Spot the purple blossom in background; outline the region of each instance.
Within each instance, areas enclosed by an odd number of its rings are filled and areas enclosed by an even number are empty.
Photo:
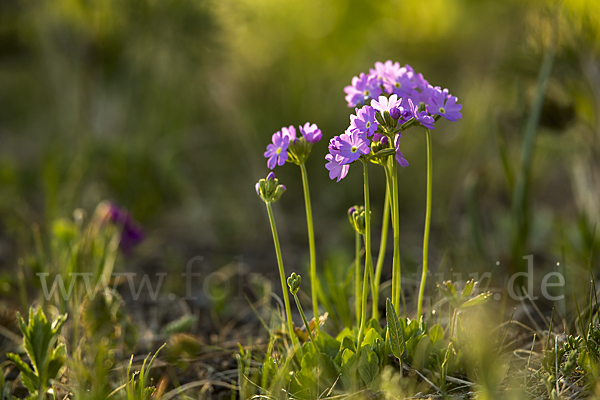
[[[106,215],[106,219],[120,228],[121,232],[119,247],[124,254],[130,254],[133,248],[142,241],[145,235],[140,225],[135,221],[131,215],[126,209],[118,207],[115,203],[110,203],[107,208]]]
[[[351,115],[350,118],[351,119],[350,130],[354,130],[355,129],[364,134],[368,137],[372,135],[377,130],[378,124],[375,117],[375,110],[370,106],[365,106],[360,109],[356,108],[356,115]]]
[[[431,130],[435,129],[433,125],[435,121],[433,117],[429,116],[425,110],[420,112],[418,110],[418,105],[414,105],[411,99],[408,99],[409,107],[411,111],[413,117],[422,125]]]
[[[395,144],[395,152],[396,150],[395,158],[399,165],[405,168],[409,165],[408,160],[404,159],[403,155],[400,151],[400,140],[401,134],[397,134],[394,140]]]
[[[346,176],[349,170],[349,164],[342,165],[340,162],[336,161],[334,155],[330,154],[326,154],[325,159],[329,162],[325,165],[329,172],[329,176],[332,180],[337,178],[337,183]]]
[[[457,97],[453,96],[448,93],[447,89],[441,90],[438,88],[433,88],[431,92],[427,107],[428,112],[433,115],[439,115],[450,121],[455,122],[463,117],[460,112],[462,105],[457,103]]]
[[[320,141],[322,137],[321,131],[315,123],[311,124],[308,122],[303,126],[299,126],[299,130],[307,142],[312,143],[316,143]]]
[[[344,91],[346,94],[345,98],[348,104],[348,107],[355,107],[360,104],[362,104],[367,100],[371,98],[377,98],[382,92],[380,86],[380,80],[377,76],[361,73],[359,77],[355,76],[352,80],[352,85],[344,87]]]
[[[371,100],[371,106],[382,114],[386,111],[390,112],[390,110],[396,107],[400,106],[402,100],[398,99],[397,95],[393,94],[388,98],[384,96],[380,96],[378,100]]]
[[[370,143],[364,134],[362,134],[356,130],[340,135],[336,145],[335,152],[331,152],[335,157],[335,161],[339,161],[343,164],[348,164],[357,160],[362,155],[367,155],[370,151]]]
[[[278,131],[272,135],[272,144],[267,145],[267,150],[264,154],[264,157],[268,158],[267,167],[272,170],[277,165],[281,166],[284,165],[288,157],[287,148],[289,144],[289,136],[284,136],[281,131]],[[295,135],[295,128],[294,133]],[[288,132],[289,135],[289,129]]]

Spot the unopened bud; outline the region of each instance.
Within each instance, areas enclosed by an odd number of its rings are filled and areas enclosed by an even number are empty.
[[[260,198],[267,203],[271,203],[279,200],[281,196],[286,189],[285,185],[280,185],[278,181],[273,172],[270,172],[265,179],[261,179],[255,184],[255,189]]]
[[[301,276],[293,272],[292,273],[288,278],[287,281],[290,291],[292,295],[296,295],[300,287],[301,283]]]
[[[364,206],[353,206],[348,210],[348,214],[350,223],[357,232],[361,235],[365,233],[365,211]]]

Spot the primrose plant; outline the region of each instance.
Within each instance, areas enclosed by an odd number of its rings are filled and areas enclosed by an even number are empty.
[[[451,122],[462,118],[461,106],[448,90],[432,85],[409,65],[402,66],[396,62],[376,63],[373,69],[352,79],[352,84],[344,89],[348,106],[354,109],[349,125],[342,134],[332,137],[329,141],[325,166],[331,179],[339,182],[348,175],[351,164],[362,163],[364,186],[364,204],[351,207],[348,212],[350,222],[356,233],[356,255],[354,268],[356,327],[354,333],[347,332],[334,339],[321,331],[317,322],[314,338],[308,327],[310,340],[316,342],[309,347],[301,346],[294,332],[282,256],[271,204],[280,199],[286,188],[278,182],[273,172],[256,184],[256,191],[266,204],[274,241],[283,292],[288,332],[294,349],[301,359],[302,369],[306,363],[303,357],[313,357],[322,362],[323,353],[328,353],[327,349],[337,348],[330,356],[330,362],[325,362],[333,376],[341,376],[341,383],[362,382],[367,386],[373,381],[371,372],[387,364],[388,353],[403,359],[411,358],[409,351],[414,345],[414,339],[407,347],[406,340],[416,337],[416,332],[426,336],[428,329],[422,321],[424,293],[428,268],[428,249],[431,218],[432,180],[432,133],[441,117]],[[400,149],[402,136],[411,128],[424,132],[427,146],[427,185],[423,247],[422,273],[417,304],[418,321],[412,323],[408,320],[399,323],[395,310],[399,310],[402,297],[399,233],[398,166],[405,168],[410,165]],[[295,126],[284,127],[273,135],[264,155],[271,170],[288,162],[300,166],[304,192],[310,255],[309,277],[313,312],[317,321],[319,316],[318,294],[320,285],[316,271],[315,245],[312,212],[308,181],[305,164],[313,146],[322,139],[322,133],[316,125],[308,122],[298,128],[302,136],[297,135]],[[382,234],[378,257],[374,268],[371,241],[371,209],[368,168],[370,163],[382,166],[386,179],[386,192],[383,208]],[[389,329],[380,329],[378,310],[381,275],[386,247],[388,224],[391,218],[393,228],[392,293],[387,302],[388,328],[393,315],[391,343]],[[300,278],[295,274],[287,281],[306,325],[306,320],[296,293],[299,289]],[[455,353],[434,340],[439,360]],[[367,321],[369,292],[372,300],[371,320]],[[363,380],[351,378],[357,367]],[[435,337],[440,339],[440,328],[435,328]],[[362,257],[364,253],[364,269],[361,275]],[[447,369],[439,373],[445,377]]]

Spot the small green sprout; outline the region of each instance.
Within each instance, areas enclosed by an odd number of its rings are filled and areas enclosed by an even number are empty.
[[[21,373],[21,380],[32,395],[45,392],[51,384],[51,380],[56,379],[66,360],[66,346],[58,343],[61,329],[67,318],[67,315],[60,315],[52,322],[48,321],[41,307],[35,312],[30,307],[28,325],[18,312],[17,317],[20,329],[23,336],[23,344],[28,357],[30,358],[33,369],[18,355],[13,353],[8,353],[7,358],[13,362]]]

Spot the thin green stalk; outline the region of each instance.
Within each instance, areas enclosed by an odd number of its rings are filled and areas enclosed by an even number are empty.
[[[387,239],[390,215],[390,208],[389,195],[390,189],[388,181],[386,179],[386,192],[384,202],[384,207],[382,224],[381,239],[378,257],[375,270],[373,300],[373,312],[374,318],[378,318],[378,311],[379,289],[383,265],[387,244]]]
[[[371,256],[371,242],[370,219],[370,204],[369,191],[368,168],[368,162],[363,160],[364,186],[365,218],[365,231],[364,235],[365,247],[365,268],[363,282],[362,304],[361,308],[362,314],[357,343],[357,355],[359,354],[364,332],[364,328],[366,324],[367,314],[367,306],[368,288],[367,284],[369,276],[373,276],[373,268]]]
[[[316,271],[316,257],[314,233],[312,211],[308,181],[308,179],[305,164],[300,164],[303,185],[305,202],[309,241],[310,263],[310,270],[311,290],[313,310],[316,323],[317,334],[320,332],[318,304],[318,291],[319,283]]]
[[[426,213],[423,248],[423,267],[420,287],[418,301],[418,318],[420,318],[422,314],[422,306],[427,274],[428,264],[428,251],[430,227],[431,215],[431,204],[432,182],[432,156],[431,133],[429,129],[426,130],[427,146],[427,186],[426,209]]]
[[[360,322],[361,310],[361,292],[360,288],[361,284],[360,272],[361,266],[360,256],[361,244],[361,236],[359,232],[355,230],[355,296],[356,320],[357,326]]]
[[[276,253],[280,277],[282,286],[285,308],[289,334],[292,342],[293,348],[297,348],[301,353],[301,349],[293,327],[293,321],[292,321],[290,304],[283,263],[281,254],[281,250],[271,204],[267,202],[266,205],[270,222],[274,242]]]
[[[319,350],[313,336],[302,307],[297,295],[298,294],[293,294],[295,301],[308,334],[310,338],[312,344],[317,354],[319,354]]]
[[[392,212],[393,224],[394,246],[392,276],[392,284],[395,289],[393,292],[393,304],[396,310],[400,310],[401,279],[401,269],[399,244],[399,208],[398,191],[397,168],[397,163],[395,158],[390,157],[389,159],[392,165],[391,172],[392,196]]]

